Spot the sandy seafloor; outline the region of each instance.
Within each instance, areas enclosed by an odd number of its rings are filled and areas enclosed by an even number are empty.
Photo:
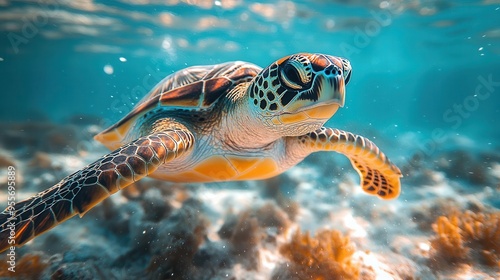
[[[114,195],[81,218],[75,217],[16,250],[16,273],[7,275],[25,279],[302,279],[310,274],[312,279],[342,279],[340,274],[320,274],[320,260],[313,256],[310,263],[298,264],[287,258],[281,249],[298,230],[314,233],[325,229],[336,230],[349,237],[349,246],[355,250],[344,259],[343,269],[357,269],[356,279],[498,279],[500,268],[500,252],[491,253],[498,263],[487,263],[475,253],[477,243],[463,243],[471,248],[466,258],[450,259],[445,252],[437,252],[430,242],[437,237],[432,225],[439,216],[457,212],[492,213],[498,217],[500,201],[500,153],[497,146],[476,147],[474,141],[464,136],[451,136],[431,154],[408,152],[416,151],[414,144],[426,139],[417,133],[386,135],[382,132],[370,131],[368,136],[380,146],[391,148],[383,150],[403,171],[402,194],[397,200],[386,201],[364,194],[359,186],[358,175],[343,156],[332,153],[314,154],[284,174],[271,180],[204,184],[177,184],[146,179]],[[24,199],[55,184],[64,177],[95,160],[109,151],[92,140],[92,136],[103,129],[95,122],[76,117],[65,125],[57,125],[50,122],[2,124],[0,144],[0,204],[3,209],[6,204],[7,165],[16,166],[17,200]],[[500,227],[497,221],[489,224],[491,241],[498,246]],[[315,249],[319,255],[323,249]]]

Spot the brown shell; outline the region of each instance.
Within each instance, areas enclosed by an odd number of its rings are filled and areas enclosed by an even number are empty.
[[[208,109],[221,97],[226,95],[233,87],[242,82],[249,81],[263,69],[251,63],[236,61],[215,65],[189,67],[178,71],[166,77],[159,83],[135,106],[133,110],[122,119],[115,124],[96,136],[95,139],[105,144],[112,142],[118,142],[122,140],[125,135],[134,123],[137,117],[159,106],[173,109],[181,107],[187,107],[203,109]]]

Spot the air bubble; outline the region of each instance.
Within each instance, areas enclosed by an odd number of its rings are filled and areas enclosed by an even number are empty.
[[[103,67],[103,71],[107,74],[110,75],[114,73],[114,68],[110,65],[108,64]]]

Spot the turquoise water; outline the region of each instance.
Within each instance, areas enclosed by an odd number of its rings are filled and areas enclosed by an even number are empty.
[[[348,58],[353,68],[352,77],[346,91],[346,103],[326,125],[360,134],[374,141],[403,170],[402,195],[396,200],[386,202],[361,193],[358,176],[348,162],[330,152],[312,156],[280,177],[268,181],[180,185],[144,180],[129,193],[114,196],[81,219],[74,218],[17,250],[19,258],[36,250],[51,266],[38,269],[48,275],[87,271],[96,276],[94,260],[104,263],[99,272],[103,279],[138,279],[145,275],[152,279],[179,279],[170,271],[179,269],[185,279],[270,279],[287,279],[283,253],[279,248],[294,230],[337,229],[350,236],[357,248],[355,259],[369,279],[432,279],[494,279],[498,274],[500,255],[496,255],[497,267],[473,260],[470,270],[449,270],[433,267],[441,255],[430,245],[436,233],[431,229],[438,216],[450,214],[454,210],[494,213],[499,221],[500,188],[500,5],[498,1],[395,0],[265,1],[222,0],[218,1],[174,0],[71,1],[67,0],[21,1],[0,0],[0,164],[0,208],[5,207],[7,174],[2,166],[15,165],[20,175],[18,201],[52,186],[68,175],[94,161],[108,151],[91,139],[94,134],[125,116],[154,85],[166,76],[185,67],[242,60],[265,67],[281,57],[298,52],[323,53]],[[236,223],[246,223],[249,236],[237,237]],[[272,226],[255,225],[255,217],[270,218]],[[179,234],[182,242],[172,246],[170,232]],[[189,243],[187,258],[175,246],[184,247],[184,242]],[[238,244],[238,237],[252,244],[248,254],[246,244]],[[492,244],[500,245],[500,237],[492,234]],[[176,256],[164,265],[161,259]],[[224,225],[234,232],[223,232]]]
[[[492,1],[294,1],[263,2],[249,1],[184,1],[198,3],[190,5],[177,0],[165,5],[160,1],[86,1],[78,4],[70,1],[43,1],[39,4],[29,2],[3,1],[0,13],[0,80],[2,87],[1,120],[24,120],[41,115],[60,122],[75,114],[97,115],[111,123],[117,120],[163,76],[187,66],[242,60],[264,66],[281,57],[295,52],[318,52],[347,57],[353,64],[353,78],[347,90],[346,108],[340,110],[332,121],[343,126],[352,123],[369,124],[377,129],[398,125],[398,130],[433,129],[437,127],[462,133],[499,138],[494,120],[499,114],[498,82],[486,99],[468,99],[481,83],[478,77],[500,81],[499,6]],[[468,110],[463,115],[454,109],[454,104],[463,104]],[[105,74],[104,67],[112,68],[112,74]]]

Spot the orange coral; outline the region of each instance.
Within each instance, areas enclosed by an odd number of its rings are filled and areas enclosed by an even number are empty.
[[[443,216],[440,216],[433,225],[433,228],[437,235],[434,239],[431,240],[431,245],[437,255],[433,257],[438,260],[445,259],[451,262],[462,261],[466,259],[470,250],[464,246],[464,242],[459,225],[460,222],[457,216],[454,216],[449,219]]]
[[[464,213],[458,213],[452,214],[449,218],[444,216],[439,217],[433,227],[437,235],[431,241],[431,245],[433,249],[432,258],[434,264],[453,261],[463,262],[472,259],[478,259],[487,265],[500,267],[500,212],[490,213],[474,213],[469,210]]]
[[[343,236],[341,232],[334,230],[324,230],[317,233],[315,237],[311,237],[307,231],[304,235],[299,230],[294,234],[290,243],[285,244],[280,248],[280,252],[292,262],[292,265],[286,268],[289,277],[300,279],[357,279],[359,275],[359,266],[352,262],[352,256],[355,251],[355,247],[350,241],[348,236]],[[282,279],[281,275],[276,275],[283,272],[278,271],[273,278]]]

